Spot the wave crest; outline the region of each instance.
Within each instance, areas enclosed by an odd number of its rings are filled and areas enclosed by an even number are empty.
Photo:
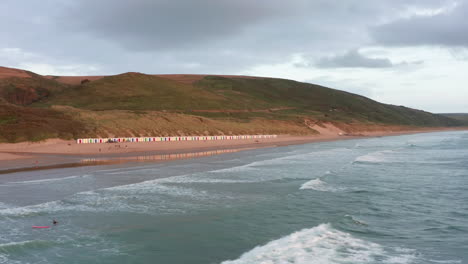
[[[326,182],[320,179],[321,178],[317,178],[304,183],[300,188],[300,190],[313,190],[327,192],[335,192],[342,191],[346,188],[340,187],[336,187],[332,186]]]
[[[29,241],[12,242],[0,244],[0,253],[7,254],[21,250],[33,249],[46,248],[54,245],[54,243],[52,242],[41,240],[27,240]]]
[[[224,264],[243,264],[260,263],[265,264],[282,263],[299,264],[322,263],[371,263],[375,262],[391,264],[400,263],[409,263],[413,261],[414,256],[407,253],[402,253],[397,256],[392,256],[388,253],[378,244],[356,238],[349,234],[335,229],[328,224],[322,224],[316,227],[299,231],[279,239],[257,247],[245,253],[235,260],[228,260],[221,263]]]

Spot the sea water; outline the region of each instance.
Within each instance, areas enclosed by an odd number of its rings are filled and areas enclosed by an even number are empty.
[[[468,132],[445,132],[389,137],[351,140],[252,150],[204,158],[163,163],[140,163],[110,166],[74,168],[0,175],[0,263],[161,263],[165,264],[214,263],[232,264],[255,263],[321,263],[468,263]],[[31,229],[32,225],[50,225],[54,218],[60,223],[48,229]]]

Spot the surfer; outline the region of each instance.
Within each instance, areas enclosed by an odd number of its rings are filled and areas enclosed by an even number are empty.
[[[58,223],[59,222],[54,219],[53,221],[53,225],[57,225]]]

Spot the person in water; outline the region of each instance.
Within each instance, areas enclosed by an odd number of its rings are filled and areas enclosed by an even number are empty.
[[[54,218],[53,223],[53,225],[57,225],[58,223]]]

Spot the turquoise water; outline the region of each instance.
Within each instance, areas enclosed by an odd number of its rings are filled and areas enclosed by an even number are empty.
[[[0,176],[0,263],[201,263],[205,264],[216,263],[230,264],[253,263],[468,263],[468,132],[447,132],[404,136],[341,141],[247,151],[198,159],[170,162],[162,164],[152,163],[66,169],[4,175]],[[49,225],[54,217],[60,224],[49,229],[32,229],[31,225]]]

